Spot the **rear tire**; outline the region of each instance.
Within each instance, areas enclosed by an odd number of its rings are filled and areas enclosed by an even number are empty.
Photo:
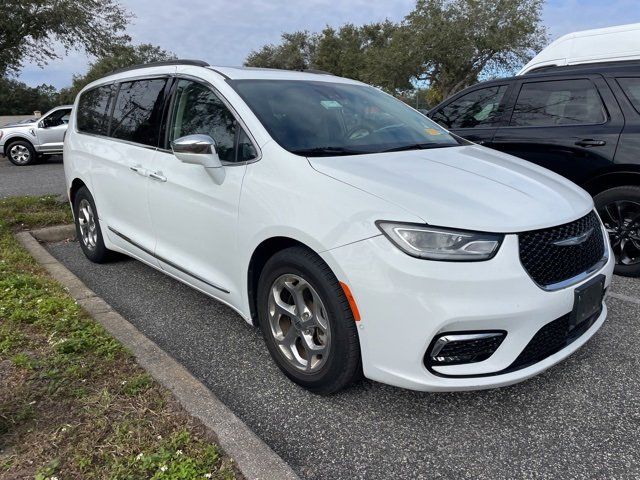
[[[616,260],[615,273],[622,276],[635,277],[640,277],[640,186],[621,186],[606,190],[594,196],[594,201],[599,214],[607,229]]]
[[[270,354],[283,373],[293,381],[313,392],[321,394],[331,394],[346,387],[362,375],[360,348],[356,324],[348,301],[336,277],[326,264],[317,254],[301,246],[281,250],[268,260],[260,275],[257,306],[260,326]],[[287,310],[291,315],[283,314]]]
[[[93,197],[87,188],[83,186],[76,193],[73,206],[76,230],[76,236],[85,256],[91,261],[95,263],[103,263],[108,261],[113,258],[114,252],[106,248],[104,242],[98,218],[98,214]]]
[[[17,166],[25,166],[33,164],[37,161],[37,154],[32,144],[25,140],[17,140],[10,143],[5,150],[7,156],[12,163]]]

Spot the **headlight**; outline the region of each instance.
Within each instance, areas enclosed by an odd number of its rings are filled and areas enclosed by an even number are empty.
[[[377,226],[396,246],[409,255],[420,258],[435,260],[454,261],[475,261],[488,260],[496,254],[505,235],[461,230],[453,230],[437,227],[432,227],[424,225],[398,223],[383,221],[377,221]]]

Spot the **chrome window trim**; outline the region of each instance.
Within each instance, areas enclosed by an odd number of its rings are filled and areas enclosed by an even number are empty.
[[[110,231],[128,243],[129,243],[147,254],[155,258],[159,261],[166,264],[179,271],[211,287],[229,295],[230,291],[224,288],[212,283],[198,275],[193,273],[182,267],[162,257],[157,255],[153,252],[135,242],[125,235],[121,233],[112,227],[108,226],[109,231]]]

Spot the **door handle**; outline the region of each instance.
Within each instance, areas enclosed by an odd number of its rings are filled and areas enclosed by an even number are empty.
[[[128,167],[134,172],[144,176],[146,175],[146,172],[144,168],[140,165],[135,165],[137,166],[132,166]]]
[[[600,140],[587,139],[583,139],[576,142],[575,141],[575,145],[585,147],[603,146],[606,145],[606,141]]]
[[[164,175],[163,176],[161,171],[157,171],[159,172],[153,172],[149,173],[149,177],[152,179],[162,182],[166,182],[168,180],[167,179]]]

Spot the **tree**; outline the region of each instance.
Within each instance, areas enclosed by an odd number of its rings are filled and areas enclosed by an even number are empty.
[[[477,82],[480,75],[508,74],[531,58],[532,52],[541,49],[547,42],[546,30],[541,23],[542,0],[418,0],[415,9],[407,16],[398,30],[391,48],[397,54],[404,52],[410,64],[415,65],[414,78],[429,82],[432,93],[437,92],[436,97],[443,99],[459,90]]]
[[[245,66],[267,68],[275,68],[293,70],[303,70],[314,68],[315,51],[317,46],[317,40],[318,36],[305,31],[298,31],[291,33],[283,33],[281,37],[281,42],[279,45],[269,44],[256,51],[251,52],[248,56],[245,62]]]
[[[99,58],[91,64],[86,74],[82,75],[74,75],[71,87],[60,90],[59,101],[61,104],[73,102],[78,92],[88,84],[98,79],[107,75],[115,70],[138,64],[174,59],[177,57],[172,53],[164,50],[157,46],[149,44],[142,44],[137,46],[127,45],[120,45],[113,47],[109,53]]]
[[[20,115],[31,114],[37,110],[45,112],[57,105],[57,92],[53,86],[49,85],[40,85],[36,87],[30,87],[23,83],[13,79],[4,78],[0,77],[0,115]]]
[[[2,21],[0,25],[0,77],[19,71],[25,61],[30,61],[42,66],[51,60],[59,57],[57,47],[61,45],[66,54],[70,49],[82,49],[91,55],[102,56],[116,45],[124,45],[131,39],[123,33],[132,15],[119,4],[117,0],[3,0],[2,13]]]

